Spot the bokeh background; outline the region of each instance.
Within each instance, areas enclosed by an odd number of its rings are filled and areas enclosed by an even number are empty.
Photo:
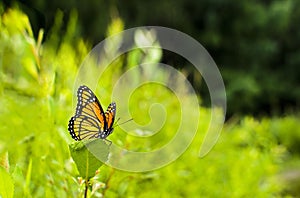
[[[149,25],[170,27],[190,35],[204,46],[218,65],[226,86],[227,102],[226,122],[218,142],[211,152],[203,158],[199,158],[198,152],[210,120],[210,99],[205,83],[195,68],[185,59],[169,51],[159,50],[149,53],[137,49],[123,55],[114,61],[101,79],[95,92],[104,106],[109,105],[112,86],[124,71],[144,61],[159,62],[170,65],[184,73],[197,92],[200,103],[199,107],[191,107],[191,111],[200,111],[202,116],[197,135],[187,151],[175,162],[159,170],[143,173],[131,173],[119,171],[103,165],[93,182],[94,188],[89,194],[96,197],[151,197],[156,196],[169,197],[300,197],[300,131],[299,116],[300,82],[300,29],[297,24],[300,19],[300,2],[296,0],[270,0],[258,1],[236,0],[224,1],[220,0],[180,1],[163,0],[157,1],[75,1],[13,1],[5,0],[0,3],[1,20],[0,25],[0,151],[1,157],[0,182],[7,190],[8,198],[12,191],[16,197],[82,197],[82,184],[78,178],[77,169],[69,154],[68,145],[72,140],[67,131],[67,122],[74,112],[74,82],[79,66],[92,48],[105,38],[128,28]],[[110,139],[120,145],[132,150],[149,150],[160,147],[171,138],[177,125],[177,101],[169,92],[163,89],[158,94],[158,87],[148,85],[136,91],[130,102],[129,107],[133,115],[140,115],[135,121],[142,125],[150,121],[148,110],[151,105],[149,99],[167,104],[168,113],[173,116],[168,121],[174,128],[167,126],[158,134],[146,142],[130,136],[120,129],[114,132]],[[199,122],[191,117],[191,122]]]

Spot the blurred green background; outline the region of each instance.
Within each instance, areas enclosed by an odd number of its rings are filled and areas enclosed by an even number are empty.
[[[113,84],[124,71],[146,59],[171,65],[186,75],[199,95],[201,107],[191,107],[191,111],[200,111],[202,116],[196,137],[188,149],[179,159],[167,166],[158,170],[144,173],[127,173],[103,165],[92,182],[94,188],[89,194],[95,197],[237,197],[300,197],[300,126],[299,122],[300,74],[300,29],[296,26],[300,18],[300,2],[296,0],[276,0],[253,1],[241,0],[223,1],[219,0],[183,1],[114,1],[108,2],[95,0],[87,1],[14,1],[4,0],[0,6],[1,19],[0,24],[0,135],[0,197],[49,197],[81,197],[83,185],[68,150],[68,144],[73,141],[67,131],[67,123],[75,110],[72,102],[74,95],[74,81],[79,67],[91,48],[105,38],[128,28],[147,25],[165,26],[179,30],[193,37],[207,49],[220,69],[226,88],[228,109],[226,122],[218,142],[211,152],[204,158],[198,158],[200,146],[210,121],[209,94],[200,75],[189,62],[175,54],[161,50],[159,60],[144,52],[136,50],[123,55],[113,62],[95,92],[104,106],[108,105]],[[147,98],[155,98],[156,102],[165,102],[165,97],[169,97],[167,109],[170,114],[169,125],[163,128],[163,133],[152,138],[147,142],[139,141],[117,129],[109,139],[118,144],[132,150],[150,150],[160,147],[171,138],[177,126],[177,101],[167,91],[156,97],[158,88],[154,85],[140,89],[131,99],[129,107],[133,114],[141,115],[135,121],[141,124],[149,122]],[[191,122],[199,121],[191,117]]]

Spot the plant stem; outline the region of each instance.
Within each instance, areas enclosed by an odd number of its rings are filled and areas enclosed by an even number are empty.
[[[89,181],[87,178],[85,181],[85,187],[84,198],[87,198],[88,186]]]

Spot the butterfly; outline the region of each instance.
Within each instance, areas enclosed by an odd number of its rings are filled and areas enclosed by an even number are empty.
[[[69,120],[68,129],[72,138],[78,141],[83,139],[87,139],[98,138],[104,139],[114,131],[113,125],[116,113],[116,105],[115,101],[110,104],[105,112],[104,111],[99,101],[95,95],[87,86],[83,85],[78,88],[77,95],[77,99],[78,99],[77,103],[76,112],[74,116]]]

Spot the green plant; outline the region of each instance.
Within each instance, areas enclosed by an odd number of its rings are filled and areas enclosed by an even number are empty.
[[[50,35],[43,42],[42,31],[39,38],[35,39],[31,32],[29,22],[25,15],[15,8],[1,13],[0,30],[0,121],[0,156],[6,156],[1,164],[0,175],[7,186],[6,196],[27,197],[75,197],[82,196],[89,189],[86,196],[129,197],[257,197],[284,196],[286,186],[277,179],[278,172],[283,169],[286,159],[294,161],[293,152],[298,140],[297,132],[299,127],[297,116],[293,115],[283,118],[265,118],[259,121],[251,117],[236,118],[226,123],[217,144],[206,157],[199,159],[199,149],[210,123],[210,109],[185,104],[190,113],[189,122],[199,122],[198,133],[186,152],[175,161],[160,169],[141,173],[133,173],[117,170],[104,164],[90,155],[83,143],[73,141],[67,130],[67,124],[74,111],[72,102],[74,83],[79,66],[90,49],[81,38],[73,37],[76,27],[76,11],[71,15],[66,35],[58,35],[62,22],[62,13],[58,12]],[[158,133],[144,140],[128,134],[120,127],[108,138],[120,147],[136,151],[147,151],[157,149],[168,143],[175,134],[179,124],[180,114],[178,100],[173,93],[154,83],[142,86],[133,93],[129,103],[129,108],[136,123],[143,125],[151,121],[150,101],[165,104],[168,124],[164,125]],[[158,49],[150,52],[148,57],[140,50],[134,50],[116,59],[102,75],[95,92],[100,94],[102,104],[109,104],[113,83],[124,70],[130,68],[144,59],[159,62],[162,52]],[[108,36],[123,29],[122,20],[118,18],[109,28]],[[105,159],[108,148],[100,139],[95,142]],[[197,120],[192,114],[200,110],[201,119]],[[164,77],[162,70],[155,68],[156,75]],[[118,106],[117,112],[122,116],[123,106]],[[147,128],[139,127],[142,132],[147,132]],[[3,164],[9,164],[9,168],[2,168]],[[0,192],[3,197],[3,188],[0,187]],[[244,82],[252,82],[251,77]],[[123,95],[122,89],[118,94]],[[161,112],[158,110],[153,114]]]

